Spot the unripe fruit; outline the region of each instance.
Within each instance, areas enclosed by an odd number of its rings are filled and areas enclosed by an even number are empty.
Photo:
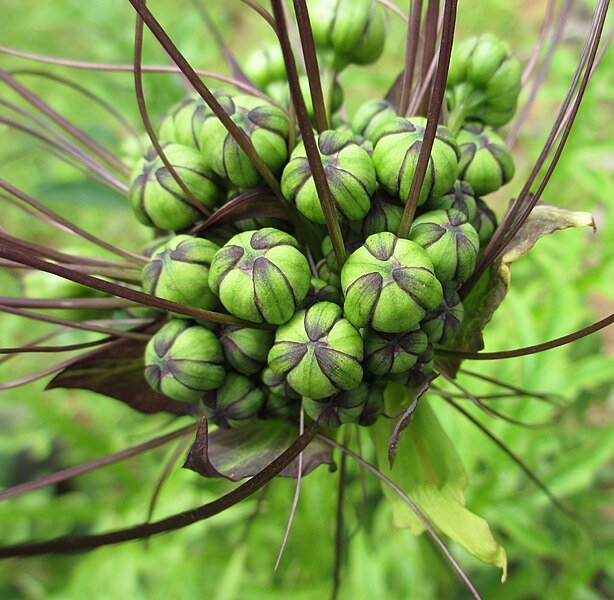
[[[423,354],[418,359],[418,360],[414,366],[406,372],[398,375],[391,375],[391,379],[400,383],[409,388],[416,388],[422,386],[428,377],[433,373],[434,367],[434,353],[433,348],[430,344]]]
[[[257,87],[264,91],[270,83],[282,80],[286,80],[286,70],[282,51],[279,44],[268,44],[259,48],[251,54],[247,60],[244,71],[245,73]]]
[[[274,173],[280,170],[287,160],[288,117],[284,111],[257,97],[245,95],[231,97],[227,96],[219,98],[220,103],[233,121],[250,139],[257,153],[269,169]],[[239,188],[253,187],[262,181],[262,177],[252,162],[219,119],[207,119],[201,130],[200,145],[205,161],[216,174]]]
[[[415,173],[425,131],[426,119],[414,116],[411,120],[398,117],[389,121],[377,130],[372,158],[377,174],[377,179],[388,193],[406,203]],[[418,205],[424,204],[428,198],[437,197],[447,192],[453,185],[457,177],[458,165],[460,154],[455,139],[445,127],[438,126],[423,183],[418,198]]]
[[[269,353],[268,362],[272,371],[279,376],[285,376],[289,385],[300,395],[314,399],[325,398],[340,390],[348,390],[357,387],[362,380],[363,372],[361,364],[363,356],[363,343],[359,332],[347,319],[343,318],[341,309],[338,305],[328,302],[321,302],[305,310],[300,311],[286,324],[278,328],[273,347]]]
[[[172,319],[159,330],[148,343],[145,354],[145,377],[150,386],[156,391],[176,400],[190,402],[198,401],[206,391],[221,387],[225,377],[222,348],[215,334],[206,328],[186,320]]]
[[[458,287],[469,279],[475,268],[479,246],[479,238],[477,232],[468,222],[464,214],[457,210],[451,209],[447,211],[436,210],[428,212],[415,219],[410,230],[410,239],[420,245],[425,250],[432,261],[437,278],[441,283],[454,285]]]
[[[387,100],[369,100],[360,106],[356,112],[351,123],[353,131],[371,142],[374,142],[378,129],[391,120],[398,116],[392,105]]]
[[[290,398],[265,391],[265,402],[260,411],[259,418],[264,419],[298,419],[300,411],[301,403],[295,399]]]
[[[276,375],[269,367],[265,367],[261,374],[261,379],[264,385],[273,395],[280,396],[294,400],[300,400],[301,396],[291,388],[286,379],[285,375]]]
[[[312,278],[308,294],[303,302],[302,308],[308,308],[319,302],[332,302],[341,305],[343,301],[341,293],[339,289],[331,285],[324,280],[319,278]]]
[[[471,222],[478,233],[481,247],[484,247],[491,239],[497,226],[497,221],[496,216],[494,213],[483,200],[476,198],[476,207],[477,209],[475,218]]]
[[[422,207],[422,213],[434,210],[445,210],[456,209],[461,211],[472,225],[477,213],[476,199],[476,195],[469,184],[461,180],[457,180],[452,188],[443,195],[429,200]]]
[[[285,232],[272,228],[265,228],[258,231],[243,232],[231,238],[223,248],[215,254],[210,269],[209,284],[214,293],[218,295],[225,308],[234,316],[255,322],[266,322],[274,324],[282,324],[290,319],[307,294],[311,279],[310,267],[295,238]]]
[[[371,158],[367,152],[354,142],[350,134],[327,130],[317,136],[317,145],[338,217],[354,221],[362,219],[368,213],[376,183],[375,170]],[[326,222],[307,157],[304,145],[302,142],[295,148],[288,163],[283,172],[281,181],[282,193],[287,200],[295,204],[299,211],[313,222],[322,224]]]
[[[390,374],[397,374],[405,372],[417,362],[419,356],[426,350],[428,343],[427,335],[418,327],[406,332],[389,334],[385,333],[379,333],[369,328],[365,329],[363,334],[365,355],[364,364],[365,369],[376,375],[382,376]]]
[[[512,157],[504,141],[493,131],[478,123],[472,123],[464,126],[458,134],[457,139],[461,153],[459,168],[459,178],[467,182],[473,189],[476,195],[482,196],[495,191],[512,179],[515,169]]]
[[[398,333],[407,331],[415,327],[428,311],[439,305],[443,296],[442,287],[435,275],[432,261],[424,250],[417,244],[411,241],[398,238],[393,233],[385,232],[370,236],[361,247],[349,256],[342,269],[341,278],[342,289],[345,296],[344,308],[345,316],[357,327],[369,326],[377,331],[387,333]]]
[[[362,414],[366,405],[369,394],[369,386],[362,382],[359,386],[351,390],[338,392],[326,398],[320,399],[303,398],[302,405],[307,415],[322,426],[326,428],[334,428],[346,423],[357,422]]]
[[[199,147],[200,132],[205,121],[210,118],[214,118],[214,114],[207,104],[200,96],[195,94],[184,98],[171,109],[164,117],[160,125],[159,138],[160,142],[165,143],[173,143],[187,146],[198,149]]]
[[[202,411],[208,419],[223,429],[234,428],[247,424],[257,417],[265,402],[264,392],[252,379],[240,374],[229,372],[222,386],[215,391],[205,394],[202,398]]]
[[[272,331],[231,326],[224,326],[219,337],[226,361],[237,372],[247,375],[255,374],[266,365],[268,353],[273,343],[274,335]]]
[[[456,291],[452,290],[444,289],[444,298],[441,304],[436,308],[428,313],[421,322],[420,326],[427,336],[429,343],[434,344],[436,343],[443,344],[452,339],[455,334],[459,329],[462,323],[464,315],[464,308]]]
[[[137,218],[143,224],[160,229],[176,231],[192,225],[202,217],[202,213],[193,206],[155,151],[151,149],[133,171],[128,195]],[[216,176],[206,165],[200,153],[192,148],[176,144],[169,144],[162,147],[165,155],[179,177],[197,200],[208,209],[214,209],[221,197]]]
[[[173,238],[155,251],[149,263],[142,270],[142,285],[145,292],[152,295],[188,306],[208,310],[214,308],[218,300],[208,285],[209,268],[214,255],[220,249],[217,245],[206,239],[184,235],[180,235]]]
[[[403,207],[393,198],[387,195],[384,191],[380,189],[376,193],[372,201],[370,210],[362,221],[354,222],[350,223],[350,229],[359,236],[361,241],[376,233],[387,232],[396,233],[399,228],[403,213]],[[348,252],[353,252],[359,244],[353,248],[345,246]]]
[[[358,424],[362,426],[369,426],[375,423],[383,411],[384,405],[384,387],[376,383],[369,383],[367,397],[363,406],[363,410],[358,419]]]

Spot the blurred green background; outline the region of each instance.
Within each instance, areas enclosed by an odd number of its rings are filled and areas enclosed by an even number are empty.
[[[565,398],[565,410],[555,427],[533,430],[475,415],[523,459],[578,515],[573,519],[558,513],[519,469],[482,434],[435,396],[429,400],[456,446],[470,475],[466,505],[487,520],[509,555],[509,578],[501,585],[498,569],[477,562],[454,545],[450,546],[485,599],[604,599],[614,597],[614,394],[614,332],[604,332],[563,348],[519,359],[467,364],[469,368],[524,388]],[[312,599],[331,595],[337,477],[322,467],[304,479],[298,511],[279,571],[272,571],[294,495],[294,481],[276,479],[261,498],[253,498],[211,520],[147,541],[109,547],[85,554],[4,561],[0,566],[0,599],[146,599]],[[598,232],[571,230],[541,240],[530,254],[512,267],[512,290],[486,331],[487,351],[520,347],[562,336],[611,312],[614,304],[614,134],[614,51],[608,50],[591,84],[567,147],[543,200],[595,215]],[[7,486],[137,444],[187,422],[158,415],[145,417],[112,400],[92,393],[57,390],[43,393],[44,381],[0,392],[0,486]],[[363,483],[357,465],[350,463],[344,513],[351,544],[343,565],[340,599],[428,599],[467,598],[467,592],[428,540],[394,528],[378,482],[367,476]],[[0,502],[0,541],[6,542],[123,528],[145,519],[154,489],[177,443],[54,487]],[[102,0],[37,3],[35,10],[15,0],[2,0],[2,45],[31,52],[84,61],[129,64],[132,58],[134,16],[128,2]],[[133,250],[149,240],[150,232],[135,223],[125,199],[89,181],[22,134],[0,125],[0,176],[97,235]],[[498,195],[498,214],[518,191],[542,145],[574,70],[589,21],[592,3],[576,2],[572,8],[561,46],[514,151],[518,175]],[[536,41],[547,3],[482,0],[459,5],[458,37],[491,30],[506,39],[525,63]],[[131,139],[111,116],[75,91],[34,73],[21,73],[19,81],[35,90],[54,108],[121,156],[129,151]],[[150,6],[195,67],[228,72],[191,1],[152,2]],[[77,71],[2,55],[0,65],[5,70],[38,70],[69,77],[111,102],[133,125],[140,127],[131,74]],[[348,114],[365,99],[383,96],[401,67],[405,31],[402,21],[392,14],[386,53],[376,66],[344,72]],[[240,2],[209,2],[211,13],[237,57],[245,56],[272,35],[264,22]],[[212,500],[233,487],[226,482],[206,481],[180,467],[180,459],[162,490],[154,517],[160,518]],[[0,225],[11,233],[56,248],[76,242],[3,203]],[[185,93],[180,81],[170,74],[146,77],[146,94],[151,115],[158,116]],[[2,346],[20,345],[49,329],[39,324],[1,315]],[[502,401],[496,406],[517,419],[536,423],[552,416],[551,408],[529,397]],[[53,365],[55,356],[25,355],[0,366],[0,382]],[[18,295],[21,283],[15,274],[0,271],[1,295]],[[151,64],[169,64],[148,35],[144,62]],[[475,393],[493,393],[491,385],[464,377],[459,381]],[[63,344],[92,338],[77,333],[61,337]],[[1,97],[15,103],[17,97],[4,85]],[[373,459],[367,436],[363,436],[363,453]]]

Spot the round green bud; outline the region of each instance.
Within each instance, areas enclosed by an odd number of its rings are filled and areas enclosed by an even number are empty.
[[[369,326],[379,332],[390,333],[401,333],[412,329],[423,319],[427,312],[440,304],[443,297],[442,287],[435,275],[433,264],[427,253],[417,244],[411,241],[398,238],[390,232],[371,235],[361,247],[349,256],[341,271],[341,284],[345,296],[344,313],[351,323],[357,327]]]
[[[349,390],[358,386],[362,379],[363,373],[361,363],[363,356],[363,343],[359,332],[349,321],[342,316],[342,310],[338,305],[328,302],[321,302],[305,310],[300,311],[286,324],[278,328],[273,346],[269,354],[268,363],[272,371],[279,376],[285,376],[289,385],[300,395],[317,400],[327,397],[340,390]]]
[[[223,429],[236,428],[249,423],[257,417],[265,402],[265,396],[263,390],[252,379],[240,374],[229,372],[222,386],[215,390],[202,396],[202,409],[206,418]]]
[[[376,184],[375,170],[371,158],[367,152],[354,142],[350,134],[327,130],[318,135],[316,139],[319,152],[338,217],[354,221],[362,219],[368,213]],[[311,221],[322,224],[326,222],[307,157],[304,144],[300,143],[292,153],[291,157],[283,172],[281,180],[282,193],[287,200],[295,204],[299,211]]]
[[[314,38],[319,53],[325,63],[339,71],[349,64],[368,64],[377,60],[383,51],[386,34],[384,10],[376,0],[311,0],[309,7]]]
[[[176,231],[192,225],[202,217],[202,213],[193,206],[179,185],[152,148],[133,171],[128,196],[138,220],[145,225],[159,229]],[[216,176],[206,165],[200,153],[192,148],[176,144],[168,144],[163,147],[163,151],[179,177],[197,200],[208,209],[214,209],[221,197]]]
[[[512,179],[515,169],[512,157],[505,143],[493,130],[478,123],[466,124],[460,131],[457,138],[461,154],[459,169],[459,178],[467,182],[473,189],[476,194],[481,196],[495,191]]]
[[[188,306],[206,310],[210,310],[215,307],[218,301],[216,296],[211,290],[208,283],[209,269],[214,255],[220,249],[217,245],[207,239],[194,237],[186,235],[180,235],[173,238],[155,251],[149,263],[142,270],[142,287],[145,292],[152,295]]]
[[[199,95],[195,94],[184,98],[178,103],[164,116],[160,126],[159,139],[162,143],[173,143],[187,146],[199,149],[200,132],[205,121],[210,118],[214,117],[214,114],[207,104]]]
[[[493,34],[485,33],[455,45],[451,60],[446,86],[446,98],[451,111],[460,110],[467,120],[476,120],[495,127],[502,126],[510,120],[515,112],[519,93],[521,88],[521,67],[519,62],[511,53],[509,46]]]
[[[331,238],[329,236],[325,236],[321,244],[321,251],[328,267],[333,273],[340,273],[341,269],[337,260]],[[350,253],[354,251],[362,245],[363,241],[358,234],[351,229],[349,229],[343,234],[346,252]]]
[[[344,302],[339,288],[332,286],[324,280],[319,278],[312,278],[310,287],[307,295],[303,303],[302,308],[308,308],[319,302],[333,302],[340,305]]]
[[[222,385],[225,377],[222,348],[215,334],[206,328],[186,320],[172,319],[159,330],[148,343],[145,354],[145,377],[150,386],[156,391],[176,400],[190,402],[198,401],[206,391],[218,388]]]
[[[334,271],[330,269],[325,260],[324,260],[319,263],[317,268],[318,274],[318,278],[322,279],[329,285],[341,291],[341,282],[340,275]]]
[[[437,210],[428,212],[415,219],[411,227],[409,238],[425,249],[433,264],[435,273],[440,282],[446,284],[451,283],[458,286],[468,280],[475,268],[479,247],[479,237],[473,226],[469,224],[465,215],[457,210],[451,209],[447,211]]]
[[[456,291],[446,289],[444,292],[444,298],[441,304],[436,308],[428,313],[425,318],[421,321],[420,326],[428,338],[429,343],[434,344],[436,343],[443,344],[451,340],[459,329],[463,321],[464,311],[463,305]]]
[[[418,326],[406,332],[389,334],[376,332],[370,328],[366,328],[363,333],[365,357],[364,364],[365,369],[374,374],[381,376],[406,372],[417,362],[419,356],[426,350],[428,343],[427,335]]]
[[[374,383],[369,383],[367,397],[363,406],[363,410],[358,420],[359,425],[364,426],[369,426],[375,423],[383,411],[384,405],[384,386]]]
[[[280,44],[268,44],[259,48],[250,55],[247,60],[244,71],[250,80],[260,89],[264,91],[270,83],[280,81],[286,81],[287,77],[283,55]]]
[[[224,326],[221,331],[220,340],[227,363],[238,372],[247,375],[251,375],[257,373],[266,365],[268,353],[273,343],[274,335],[272,331],[231,326]]]
[[[475,218],[471,222],[478,233],[480,244],[483,248],[491,239],[497,226],[497,220],[495,214],[482,199],[476,198],[476,207],[477,209]]]
[[[311,271],[306,257],[301,253],[299,244],[295,238],[285,232],[272,228],[265,228],[258,231],[243,232],[231,238],[223,248],[215,254],[210,268],[209,285],[214,293],[218,295],[225,308],[234,316],[255,322],[266,322],[274,324],[282,324],[290,319],[307,294],[311,279]]]
[[[231,97],[227,96],[219,98],[220,102],[234,123],[248,136],[261,159],[272,172],[278,172],[287,161],[287,143],[289,123],[287,114],[282,110],[257,97],[245,95]],[[219,119],[207,119],[201,128],[200,145],[205,161],[216,174],[240,188],[248,188],[258,185],[262,180],[261,175],[248,157]]]
[[[273,395],[279,396],[294,400],[300,400],[301,396],[291,388],[287,381],[286,375],[276,375],[269,367],[265,367],[261,374],[261,379],[266,389]]]
[[[398,375],[391,375],[391,379],[400,383],[409,388],[414,388],[422,386],[426,380],[432,373],[434,369],[434,352],[433,348],[430,344],[423,354],[418,359],[418,360],[414,366],[406,372]]]
[[[356,112],[351,122],[352,130],[358,135],[373,143],[376,138],[376,134],[379,128],[398,116],[392,105],[387,100],[369,100],[361,105]]]
[[[403,207],[393,198],[389,196],[382,190],[378,190],[373,199],[370,210],[362,221],[350,223],[350,229],[358,235],[360,240],[364,240],[371,235],[383,232],[388,232],[397,233],[403,214]],[[358,247],[359,243],[355,248],[347,248],[348,252],[352,252]]]
[[[426,119],[414,116],[411,120],[398,116],[378,128],[372,158],[376,169],[377,179],[388,193],[406,203],[415,173],[425,131]],[[445,127],[438,126],[427,168],[418,199],[418,205],[424,204],[428,198],[437,197],[447,192],[453,185],[457,177],[460,154],[455,139]]]
[[[447,210],[454,209],[459,210],[466,216],[468,221],[473,224],[477,211],[476,196],[470,185],[464,181],[458,180],[448,192],[437,198],[432,198],[423,205],[423,213],[434,210]]]
[[[297,400],[265,391],[266,400],[258,416],[262,419],[298,419],[301,405]]]
[[[336,428],[343,424],[357,422],[364,410],[369,393],[369,385],[362,383],[355,388],[351,390],[340,391],[326,398],[320,399],[312,399],[305,396],[302,400],[302,406],[308,416],[325,428]]]

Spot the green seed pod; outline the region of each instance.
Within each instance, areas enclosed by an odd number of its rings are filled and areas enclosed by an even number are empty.
[[[206,239],[184,235],[180,235],[173,238],[155,251],[149,263],[142,270],[142,284],[144,292],[185,305],[206,310],[211,310],[216,306],[218,299],[208,285],[209,268],[214,255],[220,249],[217,245]]]
[[[285,376],[289,385],[298,393],[306,397],[318,400],[329,396],[340,390],[349,390],[358,386],[362,379],[363,373],[361,363],[363,356],[363,343],[359,332],[347,319],[343,318],[341,309],[338,305],[328,302],[321,302],[305,310],[300,311],[286,324],[278,328],[273,347],[269,353],[268,362],[272,371],[279,376]]]
[[[433,348],[430,344],[423,354],[418,359],[415,365],[405,373],[397,375],[391,375],[391,379],[400,383],[409,388],[416,388],[422,386],[428,377],[433,373],[434,367],[434,352]]]
[[[478,233],[481,248],[484,247],[491,239],[497,226],[497,221],[496,216],[494,213],[482,199],[476,198],[476,204],[477,210],[475,218],[471,223]]]
[[[478,123],[472,123],[464,126],[458,134],[457,139],[461,153],[459,169],[459,178],[467,182],[479,196],[494,192],[511,180],[515,169],[512,157],[505,143],[493,130]]]
[[[406,372],[417,362],[419,356],[426,350],[428,343],[427,335],[418,326],[406,332],[389,334],[377,332],[369,328],[365,329],[363,334],[365,354],[364,368],[373,374],[381,376]]]
[[[184,98],[171,109],[164,117],[160,125],[159,138],[160,142],[179,144],[198,149],[199,145],[200,133],[205,120],[212,118],[214,114],[207,104],[199,95],[195,94]]]
[[[248,57],[245,67],[244,72],[259,89],[265,91],[266,86],[273,82],[281,81],[285,81],[287,77],[283,55],[280,44],[268,44],[259,48]]]
[[[192,225],[202,217],[202,213],[193,206],[152,147],[133,171],[128,196],[138,220],[145,225],[159,229],[176,231]],[[164,153],[180,178],[196,199],[209,210],[215,208],[221,196],[214,173],[207,167],[200,153],[192,148],[176,144],[168,144],[163,147]]]
[[[261,379],[265,386],[265,388],[269,390],[272,395],[280,396],[294,400],[300,400],[301,396],[291,388],[287,381],[285,375],[280,376],[274,373],[269,367],[265,367],[261,374]]]
[[[459,286],[466,281],[474,271],[479,250],[479,237],[474,228],[469,224],[465,215],[457,210],[451,209],[447,211],[430,211],[415,219],[411,227],[409,238],[424,248],[432,261],[435,273],[440,282],[445,284],[452,283]]]
[[[423,213],[434,210],[445,210],[456,209],[461,211],[472,225],[477,213],[476,196],[470,185],[464,181],[458,180],[448,192],[440,197],[431,199],[422,206]]]
[[[406,203],[415,173],[424,135],[426,119],[414,116],[411,120],[398,117],[389,121],[378,129],[372,158],[376,169],[377,179],[388,193]],[[448,191],[453,185],[457,177],[460,154],[455,139],[445,127],[439,125],[435,138],[424,179],[418,198],[418,205],[424,204],[428,199],[440,196]]]
[[[454,46],[446,86],[446,98],[451,111],[458,109],[467,120],[477,120],[497,128],[507,123],[515,112],[521,85],[521,67],[519,62],[511,53],[509,46],[493,34],[485,33]]]
[[[329,236],[325,236],[321,244],[321,250],[328,267],[331,271],[338,274],[341,270],[336,257],[331,239]],[[344,242],[346,252],[350,253],[354,251],[362,245],[363,241],[358,234],[351,229],[349,229],[345,232],[343,232]],[[361,224],[358,221],[357,224]]]
[[[215,334],[206,328],[186,320],[172,319],[159,330],[148,343],[145,354],[145,377],[150,386],[156,391],[176,400],[190,402],[198,401],[206,391],[218,388],[222,385],[225,377],[222,348]]]
[[[297,400],[265,391],[266,400],[258,416],[262,419],[298,419],[301,405]]]
[[[354,389],[338,392],[326,398],[320,399],[312,399],[307,397],[303,397],[302,402],[302,406],[308,416],[325,428],[336,428],[343,424],[357,422],[364,410],[369,393],[369,385],[362,383]]]
[[[354,221],[362,219],[368,213],[376,184],[375,170],[371,158],[367,152],[354,142],[350,134],[327,130],[317,136],[317,144],[338,217]],[[287,200],[296,204],[298,210],[310,220],[316,223],[325,224],[325,219],[306,154],[304,144],[300,143],[292,153],[290,160],[284,170],[281,179],[282,193]]]
[[[389,196],[382,190],[377,191],[373,200],[370,210],[362,221],[350,223],[350,229],[357,234],[361,242],[371,235],[383,232],[397,233],[403,213],[403,207],[393,198]],[[347,246],[347,252],[352,252],[361,244],[359,243],[353,248]]]
[[[266,322],[280,325],[290,319],[307,294],[311,279],[311,271],[307,260],[300,250],[300,246],[293,236],[273,228],[265,228],[259,231],[250,231],[241,233],[230,239],[227,243],[214,257],[210,269],[209,284],[214,293],[218,295],[225,308],[234,316],[255,322]]]
[[[452,339],[455,334],[459,329],[463,321],[464,311],[463,305],[456,291],[452,290],[444,290],[444,298],[440,306],[428,313],[425,318],[421,321],[420,326],[427,336],[429,343],[434,344],[436,343],[443,344]]]
[[[363,410],[358,419],[358,423],[362,426],[369,426],[375,423],[383,411],[384,405],[384,386],[374,383],[369,383],[367,397],[363,406]]]
[[[341,271],[341,282],[345,297],[344,309],[345,315],[354,326],[359,327],[369,326],[379,332],[390,333],[399,333],[411,330],[423,319],[427,312],[440,304],[443,297],[442,286],[435,276],[433,264],[427,253],[417,244],[411,241],[398,238],[393,233],[385,232],[370,236],[361,247],[349,256]]]
[[[206,418],[223,429],[236,428],[249,423],[257,417],[265,402],[265,396],[263,390],[252,379],[240,374],[229,372],[222,386],[212,392],[205,394],[202,398],[202,409]]]
[[[271,171],[277,173],[287,161],[288,116],[284,111],[259,98],[246,95],[239,95],[232,98],[226,96],[219,99],[224,108],[234,122],[250,139],[257,153]],[[262,180],[261,175],[248,157],[219,119],[207,119],[201,130],[200,145],[205,161],[216,174],[240,188],[248,188],[258,185]]]
[[[343,301],[341,293],[339,289],[327,283],[325,280],[317,278],[312,278],[310,287],[307,295],[303,303],[302,308],[308,308],[319,302],[333,302],[336,304],[341,305]]]
[[[234,369],[242,374],[249,375],[257,373],[266,365],[268,353],[273,343],[274,335],[272,331],[231,326],[224,326],[221,331],[220,340],[227,363]]]
[[[349,64],[369,64],[376,61],[383,51],[386,34],[384,10],[376,0],[311,0],[309,7],[314,38],[319,53],[324,63],[339,72]]]
[[[351,123],[354,132],[373,143],[376,138],[376,134],[379,128],[398,116],[392,105],[387,100],[369,100],[361,105],[356,112]]]
[[[341,290],[341,282],[340,275],[329,268],[326,261],[322,261],[318,266],[318,277],[323,280],[329,285],[336,289]]]

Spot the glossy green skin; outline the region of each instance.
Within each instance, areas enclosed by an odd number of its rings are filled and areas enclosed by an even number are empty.
[[[390,195],[406,203],[415,173],[424,135],[426,120],[420,117],[414,117],[410,120],[398,117],[389,121],[378,129],[372,158],[375,166],[378,181]],[[447,192],[457,179],[458,165],[460,154],[455,139],[445,127],[439,125],[435,138],[424,179],[418,198],[418,205],[422,205],[430,198],[435,198]]]
[[[369,393],[369,387],[366,383],[362,383],[352,390],[339,392],[329,397],[319,400],[306,397],[302,398],[302,406],[308,416],[325,428],[336,428],[343,424],[348,423],[357,422],[363,412]]]
[[[277,376],[284,377],[293,390],[302,396],[314,399],[325,398],[340,390],[349,390],[358,386],[362,380],[363,372],[361,364],[363,357],[363,343],[359,332],[349,321],[342,316],[342,310],[338,305],[328,302],[320,302],[305,310],[300,311],[286,324],[278,328],[273,347],[269,353],[268,362],[270,368]]]
[[[433,264],[435,273],[439,281],[444,284],[452,284],[456,287],[467,281],[474,271],[480,246],[478,234],[473,227],[467,220],[464,214],[457,210],[451,209],[447,211],[437,210],[428,212],[415,219],[411,227],[409,239],[415,242],[425,249]]]
[[[426,350],[428,343],[427,335],[419,326],[409,331],[398,334],[389,334],[379,333],[369,328],[365,329],[363,333],[365,352],[364,368],[370,372],[380,376],[402,373],[413,367],[422,353]]]
[[[143,290],[147,293],[188,306],[209,310],[213,309],[218,302],[218,298],[211,290],[208,283],[209,269],[214,255],[219,250],[219,246],[204,238],[198,238],[186,235],[181,235],[175,237],[155,251],[149,263],[142,270],[142,282]]]
[[[190,402],[198,401],[205,392],[221,387],[225,377],[222,348],[215,334],[201,326],[189,321],[172,319],[157,332],[148,343],[145,354],[145,377],[150,386],[156,391],[176,400]]]
[[[339,71],[349,64],[368,64],[377,60],[383,51],[386,34],[384,11],[376,0],[311,0],[309,8],[314,39],[320,56],[324,63]]]
[[[374,165],[367,151],[354,142],[350,134],[330,130],[321,133],[317,138],[317,143],[324,170],[329,186],[338,218],[356,221],[363,219],[369,210],[376,185],[376,178]],[[292,153],[291,157],[283,172],[281,182],[282,193],[287,200],[295,204],[299,211],[310,220],[321,225],[326,222],[304,147],[301,142]]]
[[[351,122],[352,129],[356,134],[361,136],[373,143],[377,139],[376,135],[380,127],[381,127],[398,116],[391,104],[385,100],[369,100],[360,106],[357,110]]]
[[[204,123],[207,119],[212,118],[214,114],[203,99],[199,95],[195,94],[184,98],[173,107],[164,117],[160,125],[159,137],[160,143],[175,143],[199,149],[200,132]]]
[[[456,209],[461,211],[472,225],[477,214],[477,205],[475,192],[467,182],[461,180],[457,180],[452,188],[443,195],[429,200],[421,208],[421,214],[434,210],[443,210]]]
[[[243,232],[231,238],[223,248],[214,256],[209,273],[209,285],[227,310],[236,317],[255,322],[266,322],[279,325],[289,320],[305,297],[309,289],[311,280],[311,271],[307,260],[300,250],[298,242],[291,235],[273,228],[265,228],[258,231]]]
[[[266,365],[268,353],[274,341],[274,332],[266,330],[226,326],[222,329],[220,340],[227,363],[238,372],[247,375],[257,374]]]
[[[486,128],[478,123],[472,123],[463,127],[457,135],[457,139],[461,153],[461,157],[459,165],[459,178],[467,182],[478,196],[486,195],[497,190],[512,179],[515,169],[513,159],[504,141],[491,128]]]
[[[422,320],[427,312],[439,305],[443,297],[442,286],[435,276],[433,264],[427,253],[417,244],[411,241],[397,238],[393,233],[386,232],[370,236],[361,247],[349,256],[341,271],[341,284],[345,297],[344,312],[349,321],[357,327],[369,326],[377,331],[385,333],[399,333],[411,330]]]
[[[203,396],[202,401],[202,409],[206,417],[222,429],[235,428],[248,424],[257,417],[265,402],[265,396],[263,391],[253,379],[236,373],[229,372],[222,386],[216,390]]]
[[[218,99],[235,124],[248,136],[261,159],[273,173],[277,173],[287,161],[287,143],[289,123],[287,113],[257,97],[245,95],[231,97],[227,96]],[[206,163],[217,175],[239,188],[247,188],[257,186],[262,180],[262,176],[223,124],[217,119],[207,119],[203,126],[200,133],[200,147]]]
[[[493,34],[485,33],[454,45],[446,86],[446,99],[451,110],[460,109],[467,120],[477,120],[497,128],[507,123],[514,115],[521,86],[521,67],[519,62],[511,53],[509,46]]]
[[[176,231],[192,225],[204,215],[192,205],[183,191],[154,151],[150,150],[145,157],[135,168],[132,174],[128,195],[136,217],[142,224],[164,230]],[[176,144],[169,144],[162,147],[165,155],[177,174],[196,199],[205,207],[211,210],[216,207],[222,196],[216,176],[207,165],[198,151],[189,147]]]

